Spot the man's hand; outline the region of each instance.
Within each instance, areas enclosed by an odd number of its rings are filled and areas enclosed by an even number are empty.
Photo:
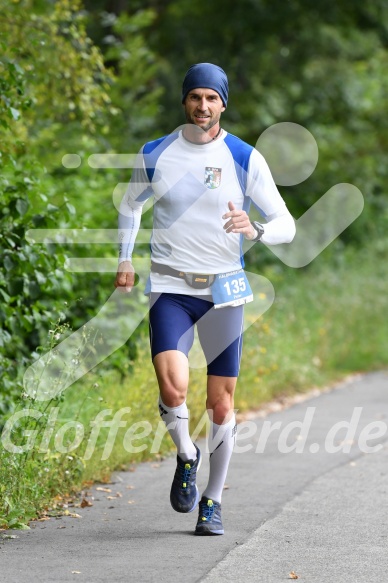
[[[244,210],[237,210],[234,205],[230,200],[228,203],[229,211],[222,216],[222,219],[229,219],[223,227],[227,233],[240,233],[244,234],[245,238],[249,240],[253,239],[256,235],[256,231],[251,224],[249,217]]]
[[[130,261],[124,261],[119,264],[115,282],[114,283],[115,287],[120,290],[118,291],[130,293],[134,285],[135,275],[135,271]]]

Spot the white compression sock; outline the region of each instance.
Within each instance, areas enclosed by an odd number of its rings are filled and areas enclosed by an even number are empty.
[[[226,424],[220,425],[211,422],[211,429],[210,434],[212,437],[211,444],[210,463],[209,480],[206,488],[202,495],[217,502],[221,503],[221,498],[230,460],[235,442],[235,436],[237,427],[234,413],[232,417]]]
[[[165,423],[172,439],[177,448],[178,456],[184,461],[195,460],[197,456],[196,450],[189,433],[189,413],[185,400],[180,406],[172,408],[165,405],[159,396],[159,409],[161,417]]]

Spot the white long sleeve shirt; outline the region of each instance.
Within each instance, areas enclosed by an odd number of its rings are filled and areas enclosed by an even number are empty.
[[[186,140],[180,131],[146,144],[139,153],[130,183],[121,203],[119,215],[119,237],[120,249],[119,262],[131,259],[136,237],[140,226],[142,207],[147,199],[154,197],[153,226],[151,241],[151,259],[156,263],[167,265],[179,271],[210,274],[231,272],[244,266],[242,249],[243,235],[235,233],[226,233],[222,217],[228,210],[228,201],[232,201],[237,209],[243,209],[248,213],[251,201],[266,220],[262,242],[271,245],[290,242],[295,234],[295,223],[277,189],[265,159],[258,151],[238,138],[224,131],[217,140],[204,144],[194,144]],[[192,289],[184,280],[151,272],[146,291],[198,294],[204,294],[203,290]]]

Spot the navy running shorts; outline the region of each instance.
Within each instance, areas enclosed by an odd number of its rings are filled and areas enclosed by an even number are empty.
[[[207,362],[207,374],[211,375],[231,377],[237,377],[239,372],[242,349],[243,315],[243,306],[229,307],[214,309],[211,296],[191,296],[183,294],[151,292],[150,297],[149,328],[152,360],[158,353],[169,350],[178,350],[188,356],[194,340],[194,326],[197,325],[198,337]]]

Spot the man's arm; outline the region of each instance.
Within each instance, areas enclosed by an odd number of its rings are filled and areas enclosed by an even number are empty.
[[[114,285],[121,291],[130,292],[134,286],[135,272],[132,263],[132,255],[136,238],[140,227],[142,208],[145,202],[152,194],[152,190],[144,165],[142,151],[138,156],[129,186],[120,204],[118,222],[119,254],[119,265]]]
[[[259,240],[268,245],[274,245],[284,243],[290,243],[293,239],[296,233],[295,222],[292,216],[285,206],[284,209],[267,217],[267,223],[261,224],[263,232]],[[223,219],[229,219],[223,227],[227,233],[242,233],[246,239],[251,240],[255,238],[258,234],[251,222],[247,213],[243,210],[236,209],[232,201],[228,202],[229,211],[222,216]]]
[[[130,292],[134,284],[134,278],[135,272],[132,263],[132,254],[136,238],[140,225],[142,205],[137,208],[128,203],[128,197],[126,193],[123,199],[120,206],[118,225],[119,247],[119,263],[116,278],[114,284],[116,288],[120,288],[120,291]]]
[[[295,222],[277,188],[267,163],[263,157],[257,150],[253,150],[250,159],[248,171],[246,196],[248,196],[265,219],[266,223],[261,223],[263,231],[260,241],[268,245],[276,245],[286,243],[290,243],[294,238],[296,231]]]
[[[267,222],[262,224],[264,231],[260,241],[268,245],[276,245],[286,243],[291,243],[295,236],[296,230],[295,221],[286,207],[283,210],[266,217]]]

